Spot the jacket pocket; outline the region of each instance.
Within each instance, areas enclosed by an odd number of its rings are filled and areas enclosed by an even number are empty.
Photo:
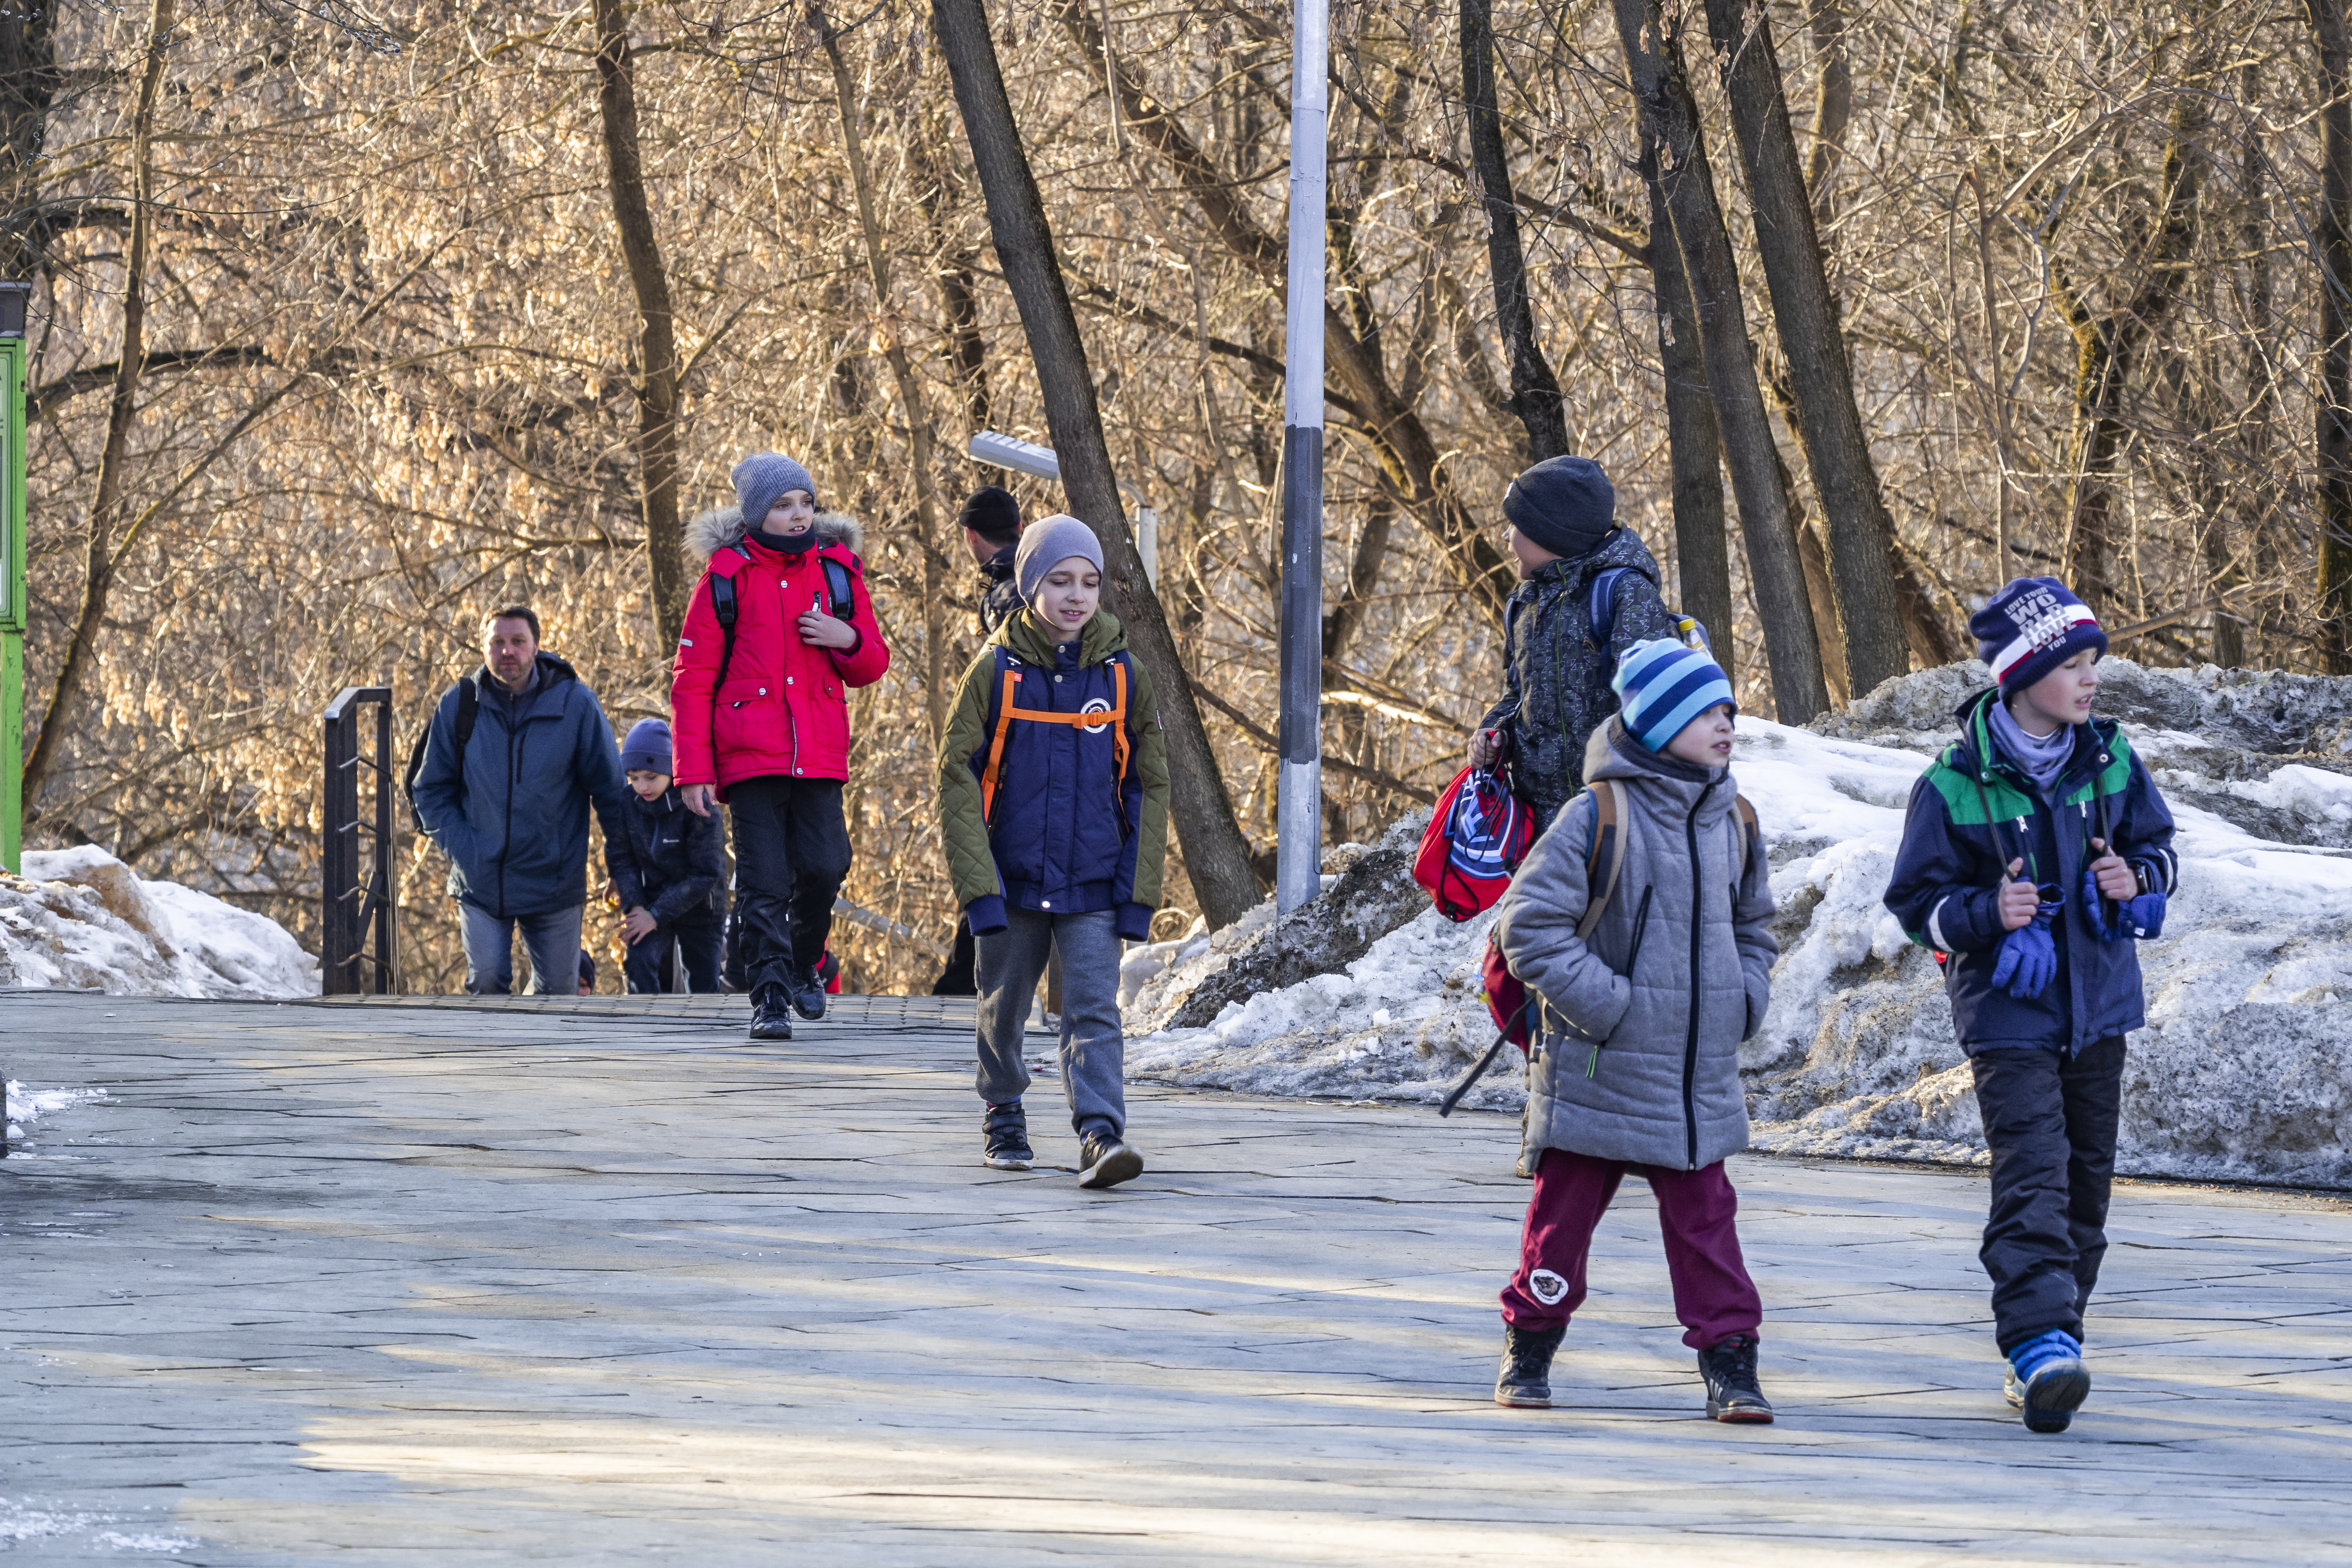
[[[1622,973],[1630,990],[1638,962],[1638,955],[1643,942],[1654,892],[1654,885],[1645,888],[1636,910],[1632,936]],[[1587,1079],[1596,1076],[1601,1050],[1614,1033],[1613,1028],[1608,1036],[1591,1040],[1585,1073]]]

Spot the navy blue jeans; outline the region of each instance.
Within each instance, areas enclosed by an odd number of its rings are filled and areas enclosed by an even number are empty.
[[[661,994],[668,989],[677,966],[672,963],[673,946],[684,963],[688,990],[697,994],[721,991],[720,970],[723,928],[722,913],[705,900],[676,922],[658,922],[654,931],[625,949],[624,970],[628,993],[639,994]]]
[[[576,995],[579,973],[580,936],[584,907],[525,917],[498,917],[460,900],[467,965],[466,992],[472,994],[509,994],[513,975],[512,949],[514,936],[519,929],[532,969],[529,994]]]

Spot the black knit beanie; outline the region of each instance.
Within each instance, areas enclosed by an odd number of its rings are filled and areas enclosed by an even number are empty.
[[[992,485],[974,491],[965,503],[959,520],[961,526],[969,529],[992,544],[1008,546],[1017,543],[1024,527],[1017,500],[1005,489]]]
[[[1559,556],[1571,559],[1587,555],[1598,547],[1614,528],[1614,489],[1601,466],[1586,457],[1562,456],[1540,462],[1519,474],[1507,491],[1503,510],[1513,526],[1535,543]]]

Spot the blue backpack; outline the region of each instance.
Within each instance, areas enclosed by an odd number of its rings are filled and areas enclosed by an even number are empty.
[[[1614,624],[1620,590],[1625,578],[1638,574],[1633,567],[1612,567],[1595,574],[1588,588],[1586,636],[1591,646],[1596,651],[1607,655]],[[1711,652],[1711,639],[1703,624],[1682,612],[1669,607],[1666,612],[1674,620],[1675,636],[1686,645],[1701,651]]]

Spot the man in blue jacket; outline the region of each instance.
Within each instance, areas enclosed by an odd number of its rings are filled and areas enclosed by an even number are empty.
[[[587,817],[593,804],[609,847],[627,843],[622,816],[625,784],[611,728],[596,698],[566,661],[538,650],[538,618],[527,605],[499,606],[485,619],[485,665],[444,695],[434,714],[413,793],[418,821],[452,864],[447,888],[463,912],[467,994],[507,994],[512,987],[512,940],[519,926],[530,963],[530,994],[571,994],[577,965],[586,889]]]

